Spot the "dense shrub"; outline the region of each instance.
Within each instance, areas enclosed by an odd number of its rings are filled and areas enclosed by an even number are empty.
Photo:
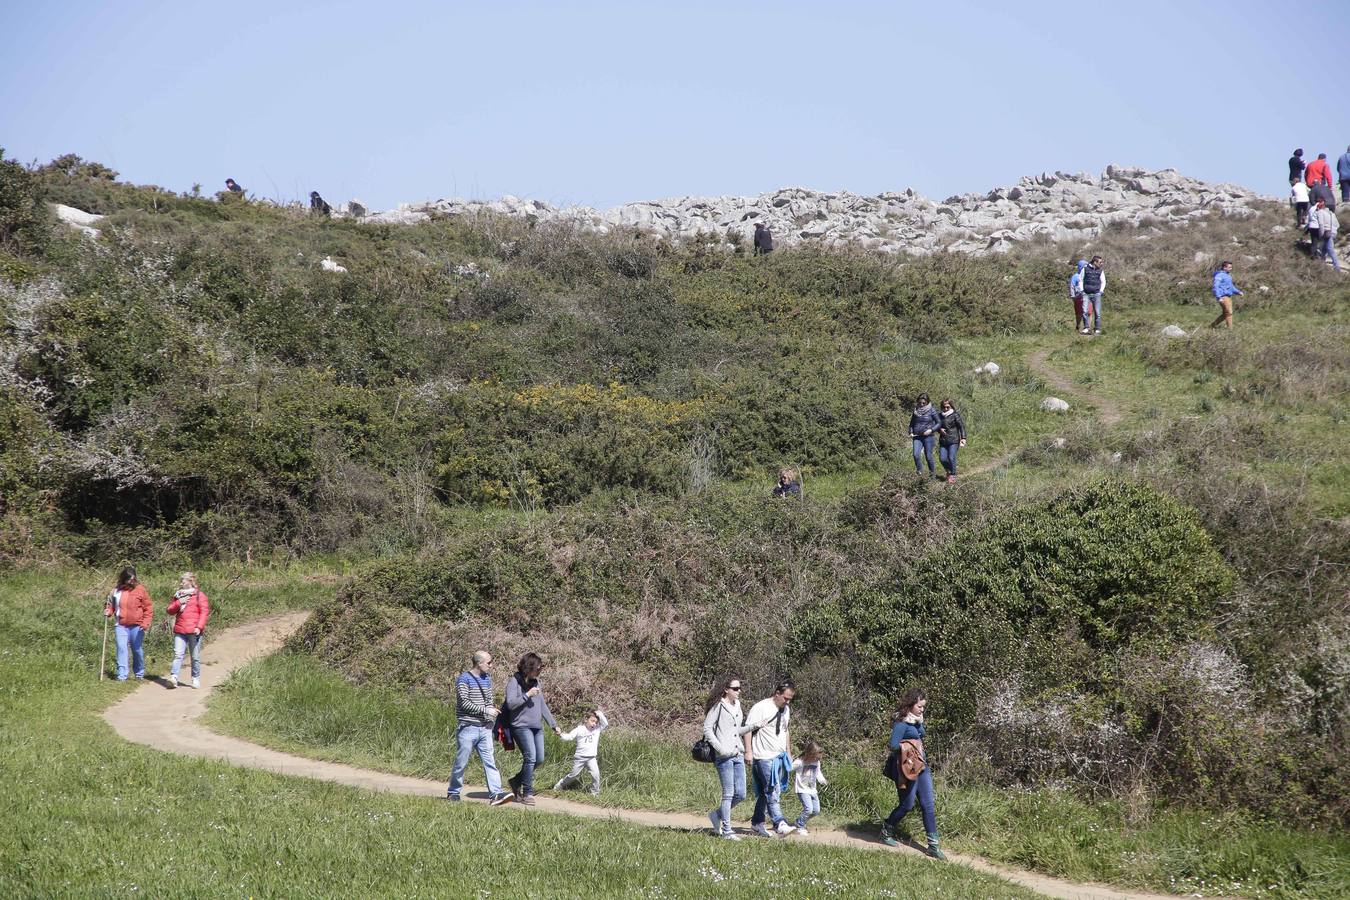
[[[44,204],[44,194],[40,181],[18,162],[4,158],[4,150],[0,147],[0,248],[7,248],[25,254],[41,253],[48,243],[52,219]]]

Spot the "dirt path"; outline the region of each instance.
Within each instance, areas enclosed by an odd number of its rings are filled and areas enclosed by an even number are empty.
[[[297,612],[270,617],[214,634],[206,649],[200,689],[182,688],[174,690],[157,681],[148,681],[104,713],[104,718],[124,739],[167,752],[225,761],[233,764],[283,774],[335,782],[370,790],[444,798],[446,782],[400,776],[287,754],[210,731],[198,722],[215,687],[250,661],[274,652],[305,620],[309,613]],[[1102,885],[1070,882],[1031,872],[1003,867],[974,856],[948,853],[950,861],[997,876],[1050,897],[1101,900],[1128,900],[1174,896],[1127,892]],[[537,810],[593,819],[617,820],[640,825],[691,831],[707,830],[708,823],[705,817],[692,814],[606,808],[542,795],[537,798]],[[873,833],[814,829],[809,837],[791,837],[787,839],[884,852],[903,852],[922,855],[916,847],[893,850],[879,843]],[[485,788],[466,790],[465,797],[487,798]],[[523,809],[507,803],[502,814],[528,814]]]
[[[1098,419],[1103,426],[1112,426],[1123,420],[1124,414],[1118,404],[1106,397],[1086,394],[1066,377],[1048,365],[1049,350],[1041,348],[1028,356],[1026,361],[1029,368],[1048,382],[1055,390],[1068,395],[1083,403],[1094,405],[1098,411]]]

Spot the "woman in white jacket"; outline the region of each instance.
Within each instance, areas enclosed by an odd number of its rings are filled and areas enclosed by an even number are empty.
[[[730,825],[732,807],[746,798],[746,772],[742,735],[749,730],[745,725],[740,702],[742,683],[740,678],[732,676],[722,680],[709,696],[703,726],[703,736],[712,745],[715,755],[715,765],[722,791],[720,806],[709,813],[714,835],[730,840],[739,840]]]

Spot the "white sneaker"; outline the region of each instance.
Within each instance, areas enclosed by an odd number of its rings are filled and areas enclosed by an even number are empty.
[[[788,824],[785,819],[776,826],[776,833],[781,836],[786,836],[792,834],[797,830],[795,826]]]
[[[1080,333],[1086,335],[1090,333],[1090,329],[1086,328],[1082,328],[1084,329],[1081,329]]]
[[[809,832],[807,828],[803,826],[796,826],[796,831],[801,835],[805,836],[809,836]]]
[[[719,835],[723,833],[720,809],[711,811],[707,816],[712,826],[713,835]]]
[[[757,825],[753,825],[751,829],[751,833],[756,836],[767,838],[772,837],[771,835],[763,823]]]
[[[1099,335],[1102,333],[1101,329],[1094,329],[1093,332],[1094,335]]]
[[[720,834],[721,839],[733,841],[740,841],[741,837],[737,834],[731,831],[725,831]]]
[[[192,688],[196,689],[200,688],[200,679],[197,677],[193,677],[192,682]]]
[[[169,677],[170,684],[173,688],[177,688],[179,685],[178,677],[171,673]]]

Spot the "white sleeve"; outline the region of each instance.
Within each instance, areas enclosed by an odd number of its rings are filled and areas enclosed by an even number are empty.
[[[608,727],[609,723],[608,719],[602,711],[597,710],[596,713],[598,721],[598,731],[603,731]]]
[[[573,741],[584,732],[584,725],[580,725],[567,732],[559,735],[560,739],[567,741]]]
[[[1100,287],[1099,293],[1104,293],[1106,289],[1107,283],[1107,274],[1103,271],[1100,277]]]

